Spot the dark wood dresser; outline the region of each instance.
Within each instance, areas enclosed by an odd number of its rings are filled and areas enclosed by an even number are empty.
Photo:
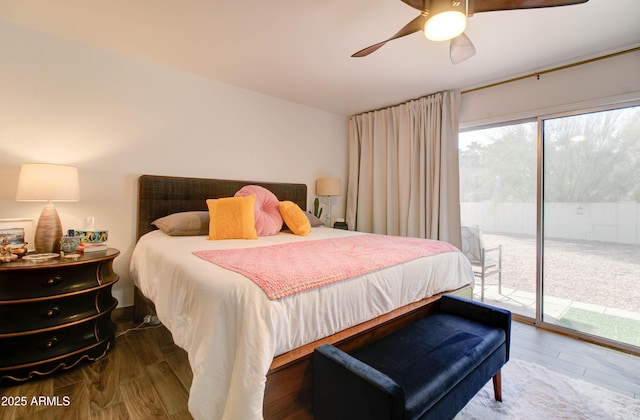
[[[114,343],[116,326],[111,320],[111,313],[117,305],[117,301],[111,294],[112,285],[120,278],[113,270],[113,261],[119,254],[118,250],[109,248],[109,250],[84,254],[77,260],[69,260],[58,257],[50,260],[36,262],[22,259],[0,264],[0,382],[11,381],[24,381],[36,376],[51,373],[59,369],[69,369],[84,359],[93,361],[105,355]]]

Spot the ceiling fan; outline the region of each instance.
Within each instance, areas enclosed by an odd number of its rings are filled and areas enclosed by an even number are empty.
[[[390,41],[416,32],[423,31],[428,39],[436,41],[450,40],[450,58],[453,64],[457,64],[473,56],[476,51],[474,45],[464,32],[467,18],[475,13],[506,10],[529,9],[573,5],[587,2],[589,0],[400,0],[404,3],[420,11],[420,15],[411,21],[390,38],[356,52],[352,57],[364,57],[375,51]]]

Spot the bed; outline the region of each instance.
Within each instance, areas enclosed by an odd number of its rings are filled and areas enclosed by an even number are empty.
[[[257,185],[268,189],[281,201],[290,201],[305,210],[307,201],[306,185],[144,175],[139,178],[137,232],[138,242],[132,256],[131,272],[135,285],[134,312],[137,319],[154,312],[171,333],[176,344],[187,351],[194,376],[189,399],[189,410],[195,419],[224,418],[311,418],[311,374],[310,355],[319,344],[330,343],[348,351],[389,333],[434,310],[438,299],[446,291],[471,298],[473,274],[467,259],[458,250],[415,259],[345,280],[273,299],[260,287],[241,273],[210,262],[196,255],[228,248],[245,252],[259,252],[268,248],[314,246],[344,239],[355,240],[367,234],[321,227],[313,228],[307,236],[294,235],[286,231],[253,240],[234,239],[222,241],[207,240],[207,236],[170,236],[156,229],[152,222],[161,217],[185,211],[207,211],[206,200],[232,196],[245,185]],[[313,257],[302,258],[300,272]]]

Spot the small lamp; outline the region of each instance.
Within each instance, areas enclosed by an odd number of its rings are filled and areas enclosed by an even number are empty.
[[[63,165],[45,164],[23,164],[21,167],[16,196],[16,201],[43,201],[47,202],[39,218],[34,238],[36,253],[51,253],[57,251],[62,233],[62,228],[58,214],[51,201],[79,201],[79,181],[77,168]]]
[[[328,216],[329,226],[331,226],[332,208],[332,196],[337,196],[341,195],[341,178],[321,178],[316,180],[316,195],[325,197],[328,202]]]

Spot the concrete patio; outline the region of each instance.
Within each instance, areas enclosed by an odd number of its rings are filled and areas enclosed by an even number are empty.
[[[615,320],[634,326],[638,324],[636,338],[623,334],[623,340],[629,344],[640,345],[640,246],[586,241],[547,240],[545,244],[545,288],[544,313],[545,321],[585,329],[589,332],[597,327],[588,324]],[[535,295],[536,257],[535,238],[531,237],[483,233],[486,248],[502,245],[502,290],[499,294],[497,274],[489,277],[485,281],[485,302],[506,308],[516,313],[531,317],[535,316]],[[480,300],[480,286],[478,278],[474,292],[476,299]],[[604,334],[608,334],[608,328],[604,328]],[[620,340],[620,336],[608,337]]]

